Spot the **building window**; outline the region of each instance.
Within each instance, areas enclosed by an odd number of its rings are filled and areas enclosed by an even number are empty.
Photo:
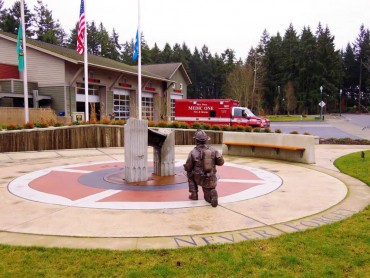
[[[178,99],[183,99],[184,97],[183,95],[177,94],[171,94],[171,113],[170,118],[171,116],[171,121],[174,121],[175,119],[175,100]]]
[[[174,121],[175,117],[175,99],[171,99],[171,121]]]
[[[144,96],[143,98],[142,96],[142,118],[148,120],[148,121],[152,121],[153,119],[153,112],[154,104],[153,97]]]
[[[130,116],[130,98],[129,93],[123,92],[114,92],[113,99],[113,105],[114,119],[117,120],[127,120]]]
[[[91,95],[99,96],[99,86],[93,85],[88,85],[88,93],[91,97]],[[77,86],[77,94],[83,94],[84,96],[85,92],[84,84],[78,83]]]

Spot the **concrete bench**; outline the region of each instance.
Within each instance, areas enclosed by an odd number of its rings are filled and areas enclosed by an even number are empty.
[[[223,144],[224,144],[229,148],[232,146],[246,146],[251,148],[252,152],[255,152],[255,148],[268,148],[275,149],[277,155],[278,154],[279,154],[281,149],[284,150],[296,151],[300,152],[300,156],[303,157],[303,154],[305,150],[305,148],[292,146],[285,146],[266,144],[253,143],[233,142],[223,142]]]
[[[267,133],[224,132],[223,137],[222,152],[226,155],[244,156],[277,159],[298,162],[312,164],[310,163],[315,163],[315,154],[314,150],[315,142],[315,137],[308,135],[285,134]]]

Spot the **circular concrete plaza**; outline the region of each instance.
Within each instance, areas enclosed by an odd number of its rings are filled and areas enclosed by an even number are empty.
[[[226,164],[218,169],[218,180],[219,206],[214,208],[204,201],[201,191],[197,202],[188,199],[187,179],[182,166],[191,147],[176,148],[176,175],[168,177],[160,177],[149,174],[148,181],[139,183],[127,183],[124,179],[124,168],[123,155],[119,149],[66,150],[43,153],[43,158],[29,153],[9,161],[0,161],[6,172],[2,171],[1,178],[8,181],[1,184],[0,207],[0,242],[10,244],[89,248],[130,249],[174,248],[222,243],[231,243],[245,240],[266,238],[316,227],[346,218],[364,208],[370,201],[368,188],[360,182],[336,171],[314,165],[310,165],[252,158],[225,156]],[[148,162],[148,174],[151,170],[152,162]]]

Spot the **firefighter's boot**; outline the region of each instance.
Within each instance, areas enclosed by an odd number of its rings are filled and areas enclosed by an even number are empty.
[[[204,198],[205,201],[209,203],[211,203],[211,190],[207,188],[203,188]]]
[[[198,200],[198,193],[196,192],[191,192],[190,196],[189,194],[189,199],[194,200]]]
[[[212,207],[217,207],[218,203],[218,195],[216,190],[214,189],[212,189],[210,193],[211,197],[210,199]]]

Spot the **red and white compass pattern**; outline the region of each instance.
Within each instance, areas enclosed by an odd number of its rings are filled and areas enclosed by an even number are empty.
[[[93,208],[116,209],[155,209],[178,208],[208,206],[209,204],[204,199],[200,188],[198,201],[188,200],[188,186],[187,179],[182,170],[183,161],[177,161],[176,166],[176,175],[169,177],[150,176],[147,182],[131,184],[125,183],[123,171],[125,163],[115,161],[101,162],[69,165],[49,168],[33,172],[14,179],[8,186],[9,191],[13,194],[25,199],[43,203],[67,206]],[[282,179],[275,174],[261,169],[239,164],[225,163],[225,165],[217,168],[218,182],[217,189],[219,197],[219,205],[246,200],[270,193],[282,185]]]

